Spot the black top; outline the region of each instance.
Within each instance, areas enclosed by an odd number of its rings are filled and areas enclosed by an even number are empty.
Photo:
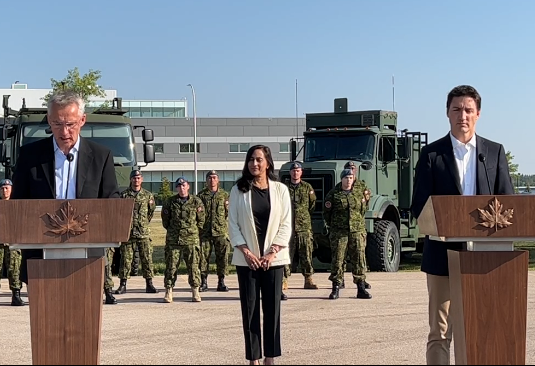
[[[258,243],[259,241],[260,255],[263,256],[264,254],[264,244],[267,230],[271,207],[270,202],[269,188],[265,189],[261,189],[253,185],[251,191],[252,210],[256,228]]]

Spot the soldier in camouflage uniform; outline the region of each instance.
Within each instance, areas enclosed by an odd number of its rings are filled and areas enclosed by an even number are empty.
[[[185,260],[188,273],[188,282],[192,290],[192,301],[197,302],[201,301],[199,287],[201,282],[199,265],[200,251],[200,234],[204,226],[205,220],[205,209],[201,199],[195,195],[189,194],[189,183],[183,176],[176,180],[175,184],[178,194],[168,199],[162,207],[161,217],[163,227],[167,230],[165,248],[165,260],[166,266],[164,278],[164,284],[166,291],[164,301],[168,303],[173,302],[173,290],[177,277],[177,272],[179,265],[179,259],[181,254]]]
[[[296,251],[298,252],[299,262],[304,280],[304,289],[318,289],[318,287],[313,281],[312,276],[314,272],[312,261],[313,242],[311,216],[315,209],[316,199],[316,195],[312,186],[301,179],[302,173],[302,165],[298,162],[294,162],[290,170],[291,182],[287,184],[288,186],[292,203],[293,234],[290,243],[290,259],[293,261]],[[291,266],[286,264],[284,274],[283,285],[283,289],[287,289],[287,279],[291,274]]]
[[[329,299],[337,299],[339,295],[339,287],[343,278],[343,262],[347,252],[352,267],[353,281],[357,286],[357,298],[368,299],[372,298],[365,288],[366,271],[365,252],[366,233],[364,217],[369,199],[368,189],[362,190],[362,184],[353,184],[355,177],[351,169],[343,169],[340,177],[342,181],[340,187],[332,189],[325,197],[323,216],[328,229],[332,255],[331,274],[329,278],[332,282],[332,290]]]
[[[112,272],[111,267],[112,267],[115,250],[112,246],[111,248],[106,248],[105,252],[106,256],[105,273],[104,287],[105,299],[105,304],[117,304],[116,300],[112,293],[113,293],[114,281],[113,283]]]
[[[120,249],[121,253],[121,263],[119,271],[120,286],[115,293],[120,294],[126,293],[126,285],[131,273],[131,269],[134,253],[134,247],[138,247],[141,261],[143,277],[146,279],[146,293],[157,293],[158,291],[153,285],[152,281],[153,275],[153,265],[152,261],[153,247],[150,238],[150,231],[149,224],[153,217],[156,206],[153,194],[142,187],[143,177],[140,170],[133,170],[130,174],[130,186],[125,191],[121,192],[120,198],[131,198],[135,199],[132,226],[129,241],[125,243],[121,243]]]
[[[228,273],[228,257],[230,250],[230,243],[228,237],[228,221],[229,193],[219,187],[219,177],[217,171],[213,170],[206,173],[206,187],[197,195],[202,201],[205,208],[206,216],[205,224],[201,234],[201,255],[200,260],[201,282],[200,291],[203,292],[208,290],[207,280],[211,253],[215,249],[216,264],[218,279],[217,291],[227,292],[229,290],[224,281],[225,277]]]
[[[356,165],[353,161],[349,161],[344,165],[344,169],[351,169],[352,172],[355,178],[353,182],[353,186],[355,186],[355,184],[360,184],[361,190],[366,190],[367,188],[364,183],[360,179],[359,181],[358,169]],[[347,257],[347,252],[343,263],[343,273],[347,272],[346,271]],[[344,289],[345,287],[345,281],[343,278],[342,282],[339,287],[340,289]],[[366,290],[367,289],[371,289],[371,285],[365,281],[364,281]],[[340,189],[341,185],[341,181],[334,187]],[[359,190],[355,191],[358,195],[358,191]],[[367,191],[370,192],[370,190]]]
[[[10,250],[8,243],[0,243],[0,279],[4,262],[7,267],[7,275],[10,289],[12,292],[12,297],[11,306],[23,306],[27,304],[20,298],[20,292],[22,285],[20,278],[21,254],[20,249],[16,249]],[[11,195],[12,187],[12,181],[9,179],[2,179],[0,182],[0,198],[3,200],[9,200]]]

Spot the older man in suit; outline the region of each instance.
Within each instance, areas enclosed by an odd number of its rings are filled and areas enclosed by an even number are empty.
[[[47,119],[52,131],[52,136],[21,147],[13,178],[13,184],[12,199],[70,199],[119,198],[119,190],[115,174],[113,156],[110,150],[102,146],[80,136],[80,131],[86,120],[84,99],[72,91],[60,91],[52,95],[48,103]],[[27,265],[27,259],[34,258],[43,259],[43,250],[31,250],[22,250],[21,280],[28,284]],[[106,289],[106,304],[112,304],[117,303],[110,290]]]
[[[450,123],[450,132],[442,138],[426,146],[422,149],[416,172],[411,211],[417,219],[430,195],[506,195],[514,193],[504,147],[500,144],[484,138],[476,134],[476,123],[480,115],[481,105],[481,97],[474,87],[462,85],[452,89],[447,97],[447,113]],[[430,240],[426,236],[421,268],[427,275],[427,283],[429,298],[429,321],[430,331],[428,337],[426,357],[428,365],[450,365],[450,345],[452,337],[451,323],[449,318],[450,300],[449,278],[447,249],[463,250],[465,243],[446,243]]]

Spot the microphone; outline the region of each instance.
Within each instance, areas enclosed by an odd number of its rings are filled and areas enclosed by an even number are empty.
[[[489,195],[492,195],[493,193],[493,189],[492,191],[490,182],[486,165],[486,158],[484,154],[480,153],[479,153],[478,157],[480,162],[482,162],[484,166],[486,177],[487,182],[489,191]]]
[[[68,153],[66,157],[69,163],[68,167],[68,171],[66,187],[65,195],[65,199],[68,199],[68,191],[70,180],[71,163],[74,159],[74,155],[72,153]]]

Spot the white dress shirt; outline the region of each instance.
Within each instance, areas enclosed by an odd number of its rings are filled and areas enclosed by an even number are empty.
[[[70,176],[67,197],[65,197],[67,186],[67,177],[69,173],[69,162],[66,155],[60,150],[56,142],[55,138],[53,138],[55,161],[55,177],[56,199],[76,199],[76,171],[80,141],[80,136],[73,148],[68,152],[73,154],[74,158],[70,165]]]
[[[460,182],[463,191],[463,195],[476,195],[476,168],[477,164],[476,149],[476,135],[474,134],[470,141],[465,144],[456,139],[450,132],[454,155],[459,174]]]

